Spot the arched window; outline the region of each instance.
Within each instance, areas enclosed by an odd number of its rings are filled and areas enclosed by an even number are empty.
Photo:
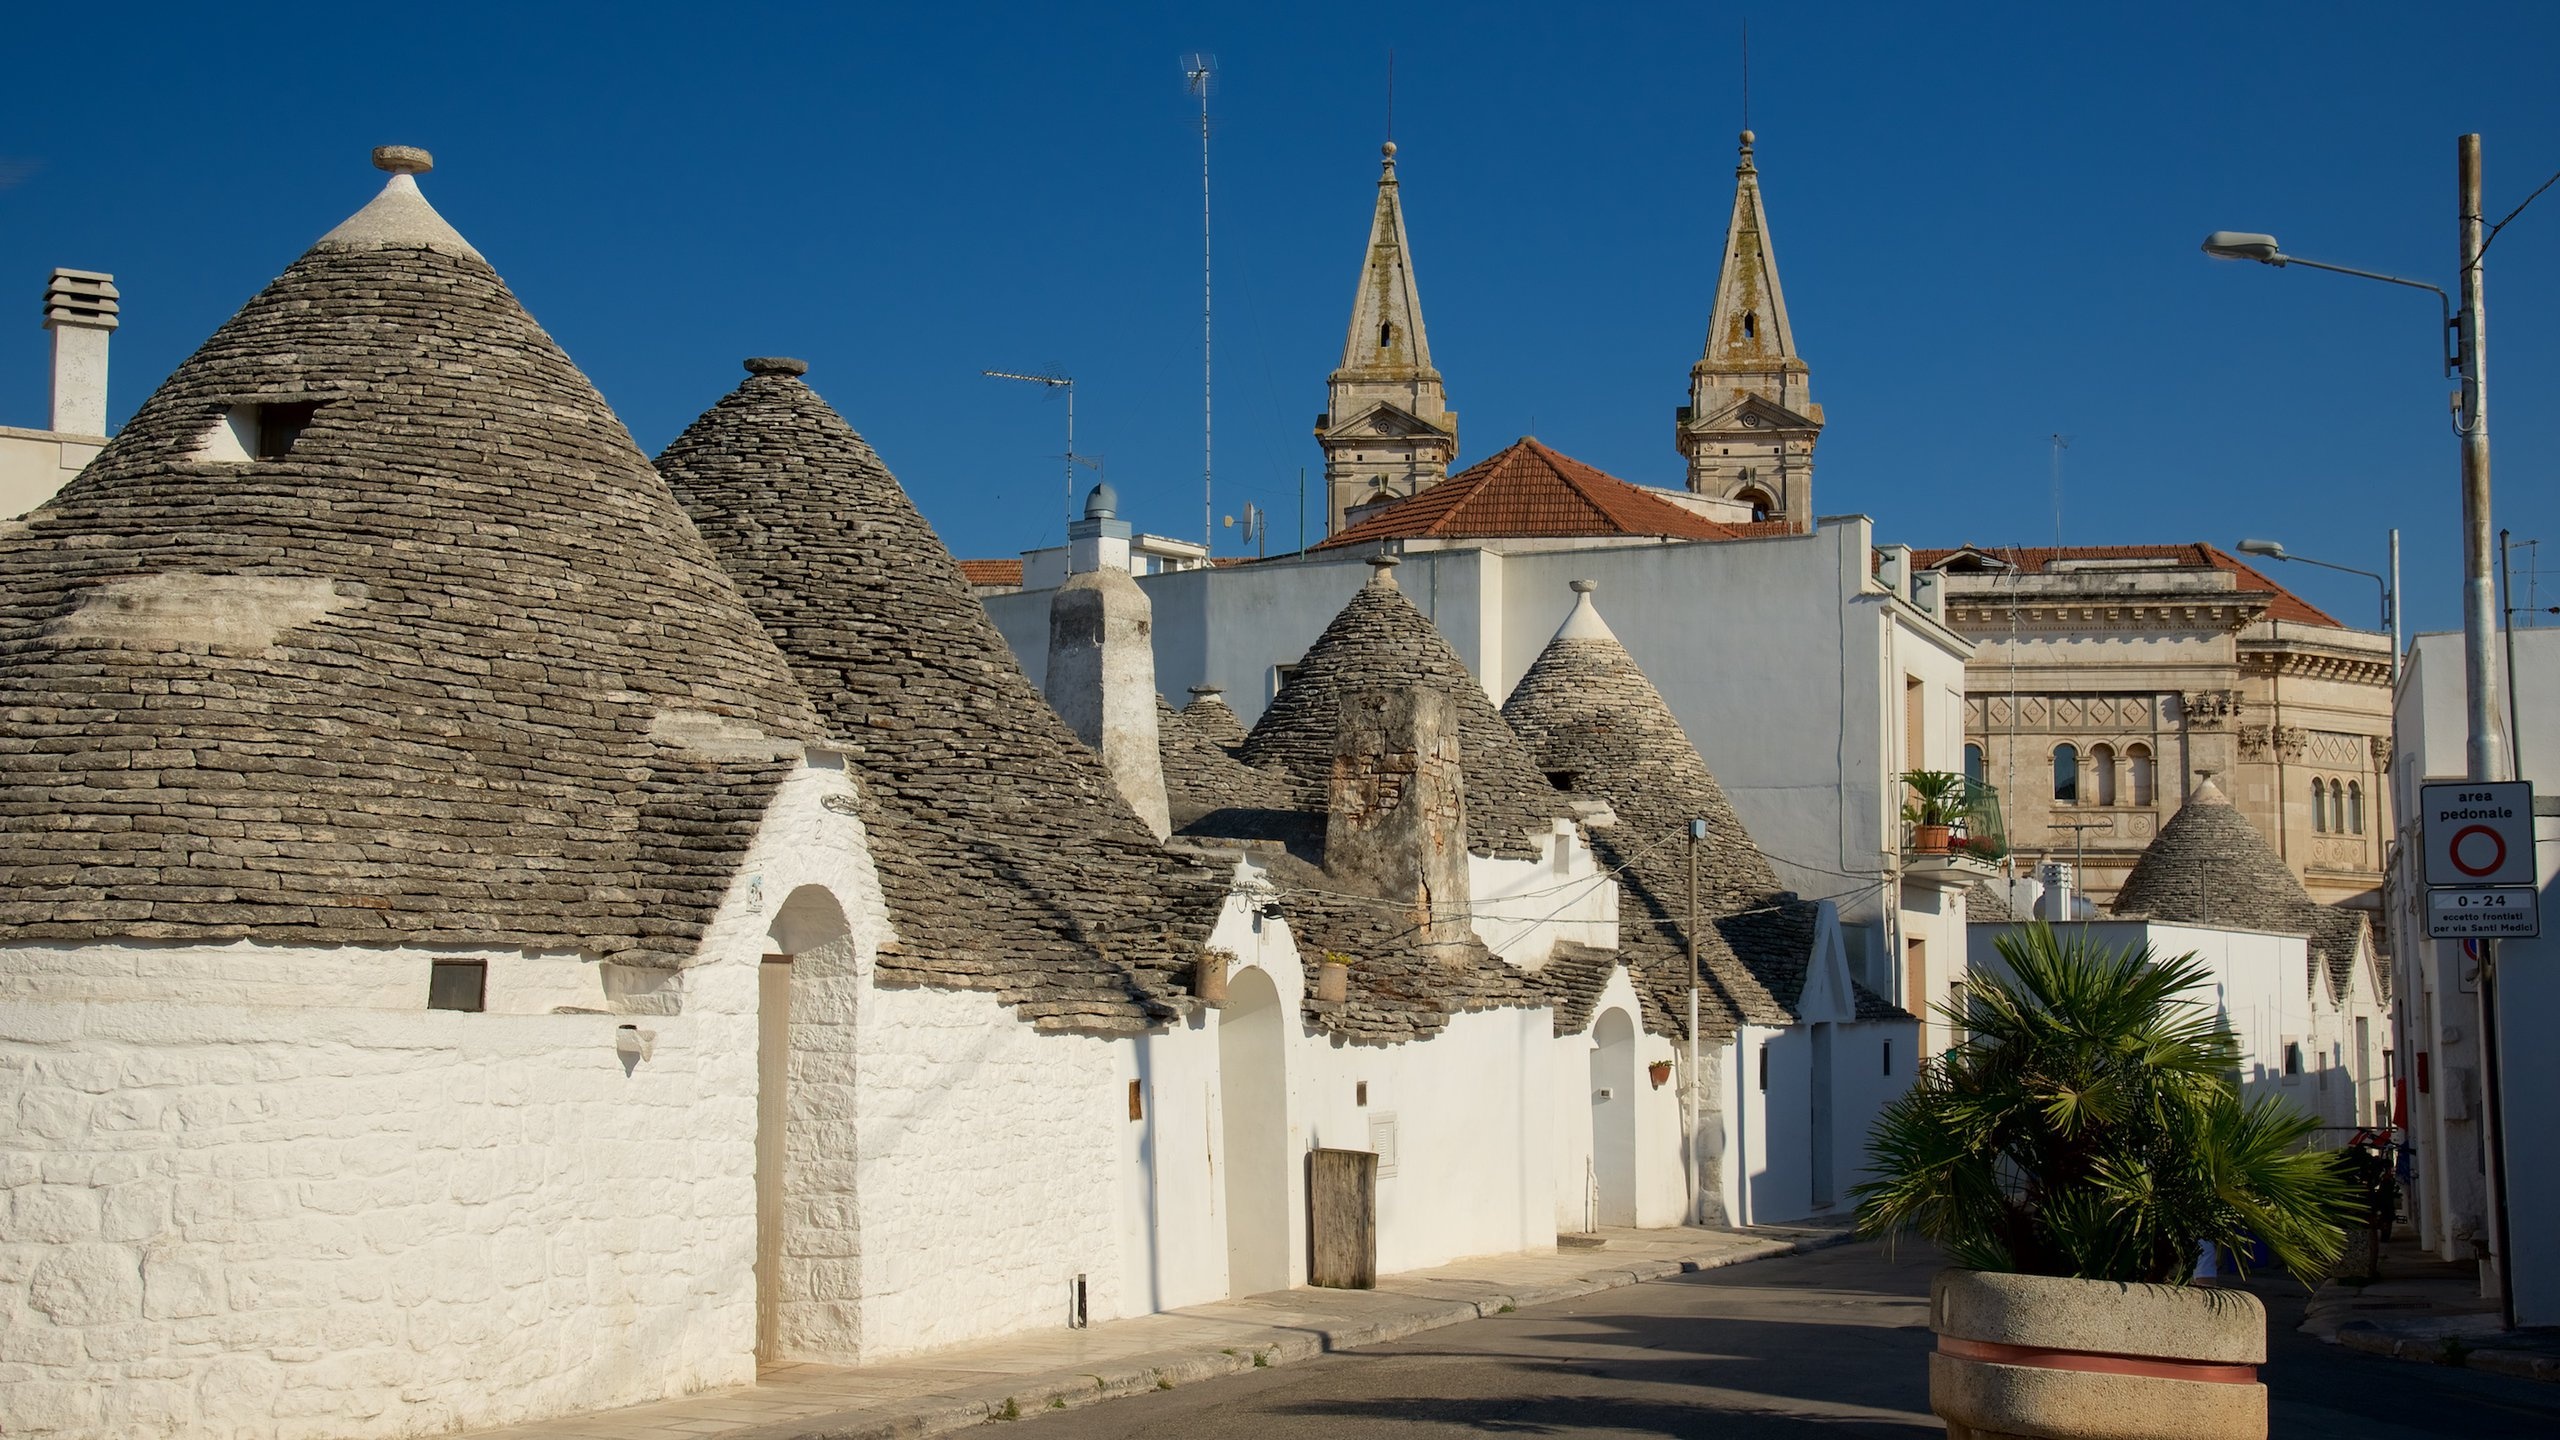
[[[1987,769],[1984,747],[1977,743],[1967,743],[1964,748],[1964,772],[1967,779],[1977,785],[1984,783]]]
[[[2331,830],[2338,833],[2346,833],[2347,825],[2343,787],[2340,781],[2333,779],[2329,782],[2329,802]]]
[[[2327,792],[2323,781],[2315,776],[2311,782],[2311,813],[2315,833],[2325,833],[2330,829],[2327,812]]]
[[[2057,747],[2053,753],[2053,800],[2059,804],[2077,804],[2079,793],[2079,761],[2076,747],[2068,742]]]
[[[2115,765],[2116,756],[2112,745],[2101,744],[2092,748],[2089,757],[2089,790],[2092,803],[2101,806],[2113,806],[2116,802]]]
[[[2137,744],[2127,747],[2126,754],[2131,805],[2147,807],[2155,804],[2155,781],[2152,754],[2146,745]]]
[[[2347,787],[2347,809],[2350,833],[2360,835],[2364,833],[2363,799],[2360,782],[2351,782]]]
[[[1765,492],[1755,488],[1749,488],[1740,492],[1736,498],[1749,505],[1754,521],[1765,521],[1772,517],[1776,508],[1775,503]],[[1742,476],[1747,482],[1753,472],[1745,470]]]

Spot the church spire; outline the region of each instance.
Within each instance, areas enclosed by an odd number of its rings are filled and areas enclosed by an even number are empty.
[[[1354,507],[1406,497],[1445,478],[1456,450],[1456,413],[1447,410],[1441,376],[1432,365],[1400,199],[1394,143],[1385,144],[1375,209],[1340,366],[1328,378],[1328,412],[1318,419],[1315,433],[1325,457],[1328,534],[1342,527],[1346,513]]]
[[[1692,368],[1690,403],[1679,410],[1675,444],[1688,460],[1688,488],[1698,493],[1747,502],[1764,515],[1810,529],[1812,451],[1823,424],[1823,409],[1809,400],[1809,367],[1798,353],[1768,231],[1754,156],[1755,135],[1747,129],[1740,134],[1736,189],[1703,355]]]

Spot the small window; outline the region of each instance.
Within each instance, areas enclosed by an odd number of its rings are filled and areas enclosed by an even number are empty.
[[[1742,333],[1747,338],[1756,338],[1756,312],[1746,312],[1742,321]]]
[[[1355,1085],[1355,1106],[1364,1107],[1368,1104],[1368,1082],[1359,1080]]]
[[[428,1008],[479,1013],[485,1009],[486,961],[432,961],[428,1002]]]
[[[2310,781],[2312,821],[2315,833],[2327,833],[2330,827],[2327,805],[2327,792],[2324,781],[2316,777]]]
[[[2079,793],[2079,758],[2076,746],[2066,743],[2057,747],[2053,753],[2053,800],[2060,804],[2077,804]]]
[[[2131,805],[2146,807],[2155,804],[2155,780],[2152,754],[2147,746],[2136,744],[2128,747],[2125,753],[2127,765]]]
[[[2343,834],[2347,829],[2342,782],[2332,779],[2329,783],[2329,805],[2332,830]]]
[[[1985,783],[1987,767],[1984,747],[1977,743],[1967,743],[1964,748],[1964,772],[1966,779],[1976,785]]]
[[[316,402],[262,404],[255,406],[255,458],[265,460],[284,458],[288,455],[314,417],[318,406]]]
[[[1275,699],[1285,688],[1301,667],[1296,664],[1279,664],[1272,667],[1272,694]]]
[[[2348,825],[2351,833],[2361,835],[2364,831],[2363,797],[2360,782],[2350,782],[2346,789]]]
[[[1393,327],[1391,323],[1382,321],[1379,328],[1379,334],[1378,345],[1383,349],[1391,346],[1393,339]]]
[[[2286,1078],[2298,1078],[2302,1072],[2303,1064],[2303,1052],[2299,1042],[2289,1041],[2284,1044],[2283,1059],[2283,1073]]]
[[[1768,1043],[1764,1041],[1758,1049],[1757,1064],[1757,1083],[1759,1091],[1766,1093],[1770,1086],[1770,1056]]]
[[[1893,1051],[1891,1038],[1887,1037],[1882,1043],[1882,1073],[1889,1078],[1893,1073]]]

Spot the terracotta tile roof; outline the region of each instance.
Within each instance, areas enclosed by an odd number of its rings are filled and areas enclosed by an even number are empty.
[[[2343,622],[2312,605],[2248,563],[2212,545],[2198,542],[2181,544],[2048,547],[1963,546],[1951,549],[1915,549],[1914,562],[1921,568],[1933,568],[1967,551],[1992,557],[2025,574],[2043,573],[2055,561],[2098,560],[2157,560],[2172,568],[2219,569],[2237,576],[2243,589],[2272,592],[2270,619],[2348,629]]]
[[[1731,539],[1754,533],[1786,533],[1786,524],[1740,526],[1711,520],[1556,451],[1530,437],[1403,501],[1368,516],[1313,548],[1340,548],[1391,539],[1444,538],[1640,536],[1709,540]]]
[[[1024,573],[1024,562],[1019,559],[980,559],[958,561],[963,576],[971,586],[1022,586]]]

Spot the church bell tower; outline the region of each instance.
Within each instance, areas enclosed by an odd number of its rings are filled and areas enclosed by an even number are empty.
[[[1677,411],[1676,445],[1687,460],[1687,486],[1693,493],[1748,502],[1757,516],[1784,521],[1799,532],[1813,527],[1812,454],[1824,421],[1823,408],[1809,399],[1809,367],[1797,352],[1767,226],[1754,160],[1754,134],[1742,131],[1736,189],[1704,351],[1690,373],[1690,402]]]
[[[1317,419],[1315,433],[1323,452],[1328,535],[1342,529],[1349,510],[1412,495],[1445,478],[1457,447],[1457,415],[1446,408],[1441,376],[1432,365],[1399,198],[1394,143],[1386,143],[1374,215],[1341,364],[1328,377],[1328,411]]]

